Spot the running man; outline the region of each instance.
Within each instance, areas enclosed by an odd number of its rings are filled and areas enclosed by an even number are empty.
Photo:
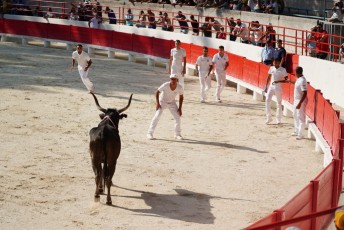
[[[169,109],[175,121],[175,139],[182,140],[183,138],[181,135],[181,118],[182,114],[183,94],[183,89],[179,83],[178,85],[178,76],[175,74],[170,74],[170,81],[164,83],[160,86],[156,92],[156,111],[155,115],[152,120],[147,134],[147,138],[151,140],[155,138],[153,138],[154,131],[162,114],[164,109]],[[179,94],[179,108],[177,105],[175,98]]]
[[[268,124],[273,121],[272,120],[271,109],[271,102],[273,95],[275,95],[277,100],[276,117],[276,124],[280,124],[281,122],[282,112],[281,114],[282,106],[282,85],[280,84],[284,83],[289,82],[288,77],[288,73],[287,75],[286,69],[280,66],[282,60],[278,59],[274,59],[273,64],[270,68],[268,72],[268,75],[264,90],[267,94],[266,99],[266,124]],[[267,91],[267,86],[270,80],[271,78],[271,82],[268,90]]]
[[[197,58],[196,65],[196,70],[198,73],[200,84],[200,103],[204,103],[207,98],[206,92],[207,93],[211,87],[211,79],[210,74],[213,68],[212,59],[208,54],[208,49],[207,47],[203,47],[203,55],[202,55]]]
[[[86,87],[90,92],[95,93],[95,89],[93,84],[88,77],[89,68],[92,64],[92,61],[87,53],[83,51],[83,46],[80,44],[77,45],[77,50],[72,53],[72,63],[70,68],[72,72],[73,71],[75,63],[76,60],[78,63],[78,70],[81,78],[83,82]]]
[[[219,46],[219,52],[216,54],[214,56],[212,61],[215,66],[215,74],[217,83],[216,94],[216,101],[220,103],[221,103],[221,99],[220,97],[223,90],[226,85],[227,82],[226,77],[226,70],[229,64],[228,59],[228,55],[224,53],[224,46]]]
[[[180,40],[176,40],[175,43],[175,48],[171,49],[170,55],[169,66],[169,74],[175,74],[179,77],[178,79],[179,83],[183,88],[184,90],[184,75],[186,72],[186,53],[185,49],[181,48],[181,44]]]
[[[305,77],[303,75],[303,68],[299,66],[295,69],[297,78],[296,82],[290,82],[294,84],[295,84],[294,91],[294,131],[291,136],[297,136],[296,139],[299,140],[303,138],[304,128],[305,128],[306,116],[306,106],[308,101],[307,96],[307,81]]]

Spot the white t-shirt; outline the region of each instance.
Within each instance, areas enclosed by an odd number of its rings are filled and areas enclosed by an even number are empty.
[[[249,32],[245,23],[241,22],[241,25],[240,26],[238,25],[235,26],[234,31],[236,31],[238,34],[242,29],[242,32],[238,36],[242,38],[240,39],[244,41],[248,40],[248,34]]]
[[[91,24],[91,28],[99,28],[99,26],[100,20],[98,18],[94,17],[91,19],[90,20]]]
[[[165,82],[167,83],[163,83],[158,89],[161,94],[159,99],[160,103],[166,103],[170,104],[171,103],[175,103],[175,97],[178,95],[183,95],[183,89],[181,85],[179,84],[178,83],[176,89],[172,91],[170,87],[170,82]]]
[[[84,52],[84,51],[79,55],[77,51],[74,51],[72,54],[72,58],[77,61],[79,66],[80,66],[84,69],[87,65],[87,62],[91,60],[88,54],[89,53]]]
[[[302,97],[304,91],[307,91],[307,82],[304,76],[303,76],[301,77],[300,77],[296,80],[294,90],[294,101],[300,101]]]
[[[276,81],[286,80],[285,79],[285,77],[289,76],[288,75],[285,68],[281,67],[280,67],[277,69],[276,70],[275,66],[271,66],[268,72],[268,74],[271,74],[271,81],[270,86],[272,86],[272,83]],[[276,89],[281,89],[282,87],[282,83],[276,83],[274,85]]]
[[[178,74],[181,70],[182,72],[183,66],[183,58],[186,57],[186,53],[185,49],[181,48],[178,51],[176,48],[172,48],[174,49],[171,49],[170,56],[172,57],[171,70],[171,74],[177,73]],[[175,72],[176,71],[178,72]]]
[[[203,73],[207,73],[209,72],[209,68],[212,64],[213,66],[212,59],[210,56],[205,57],[202,55],[203,56],[199,56],[196,61],[196,65],[198,65],[198,68],[199,72]]]
[[[228,56],[229,55],[225,54],[221,57],[218,52],[217,54],[215,54],[212,61],[215,65],[215,68],[217,72],[221,72],[225,71],[226,62],[228,62]]]

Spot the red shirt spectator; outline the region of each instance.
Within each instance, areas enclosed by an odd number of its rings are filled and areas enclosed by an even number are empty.
[[[317,43],[316,46],[317,58],[324,59],[326,59],[327,56],[329,51],[328,34],[326,30],[324,30],[322,25],[317,25],[318,31],[315,36],[315,39]]]

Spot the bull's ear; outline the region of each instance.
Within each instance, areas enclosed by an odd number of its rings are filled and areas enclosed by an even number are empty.
[[[105,114],[103,113],[101,114],[99,114],[100,119],[102,119],[103,120],[105,116]]]
[[[127,115],[125,114],[120,114],[120,119],[125,118],[127,118]]]

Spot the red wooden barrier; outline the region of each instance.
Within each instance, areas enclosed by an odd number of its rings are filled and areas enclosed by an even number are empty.
[[[153,38],[152,47],[152,55],[157,57],[169,59],[170,55],[170,51],[174,46],[174,41],[170,40],[161,39],[157,38]]]
[[[5,20],[4,26],[4,30],[6,34],[7,33],[15,35],[27,35],[28,37],[28,26],[22,26],[25,24],[26,25],[27,22],[25,22],[17,20]]]
[[[5,21],[5,20],[0,18],[0,33],[5,33],[4,25]]]
[[[227,69],[227,74],[235,78],[242,80],[243,78],[243,69],[245,58],[234,54],[229,53],[231,54],[227,55],[229,56],[229,66]]]
[[[268,77],[268,72],[270,67],[265,65],[261,63],[259,63],[259,75],[258,86],[263,89],[264,89],[266,83],[267,75]]]
[[[295,69],[299,64],[299,55],[295,54],[292,54],[292,59],[291,57],[292,61],[290,68],[289,66],[288,73],[290,73],[295,74]]]
[[[332,149],[332,153],[334,158],[339,159],[339,143],[341,132],[341,126],[339,118],[340,117],[340,113],[339,111],[335,111],[333,115],[333,139],[331,147]]]
[[[148,37],[140,35],[133,34],[133,51],[138,53],[149,54],[147,55],[152,55],[153,45],[152,46],[153,39],[150,37]]]
[[[316,99],[315,95],[316,91],[308,82],[307,89],[307,95],[308,103],[306,107],[306,114],[313,122],[315,118],[315,109]]]
[[[107,47],[111,47],[111,45],[113,38],[113,32],[108,30],[96,29],[92,29],[92,44],[95,45]]]
[[[50,25],[46,27],[47,37],[48,38],[52,39],[70,41],[71,39],[71,26],[64,25],[50,24]]]
[[[252,228],[261,226],[273,223],[277,221],[276,213],[272,213],[267,216],[263,218],[251,225],[246,228],[246,229],[250,229]],[[272,229],[274,230],[274,228]],[[269,230],[268,228],[267,230]]]
[[[323,131],[324,121],[324,114],[325,98],[323,96],[321,92],[316,92],[316,99],[315,116],[315,121],[316,125],[322,134]]]
[[[324,120],[325,124],[323,128],[323,132],[322,133],[325,139],[330,146],[331,148],[333,145],[333,131],[335,111],[332,106],[332,102],[331,104],[330,101],[326,100],[324,106]]]
[[[282,99],[286,101],[290,102],[290,95],[291,91],[295,90],[294,89],[294,84],[288,83],[283,83],[282,86]],[[288,74],[288,79],[291,79],[291,74]]]
[[[71,41],[78,43],[91,44],[92,44],[92,33],[93,29],[89,28],[81,27],[71,26]]]
[[[118,32],[113,31],[111,47],[114,48],[129,51],[133,51],[133,34],[130,34]]]
[[[289,103],[293,104],[294,102],[294,86],[295,86],[294,84],[290,84],[289,87]],[[288,78],[293,82],[294,82],[298,79],[297,78],[296,76],[292,74],[288,74]]]
[[[244,59],[243,70],[243,80],[246,82],[252,84],[250,85],[258,86],[259,78],[259,69],[260,67],[259,63],[246,59]]]
[[[202,55],[203,51],[203,47],[198,45],[191,44],[191,51],[189,63],[195,64],[196,62],[198,57]],[[209,55],[209,50],[208,53]]]

